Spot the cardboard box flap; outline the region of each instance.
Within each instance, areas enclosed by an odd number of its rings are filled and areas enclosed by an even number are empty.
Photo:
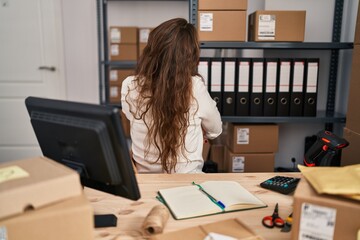
[[[36,157],[38,158],[27,159],[7,162],[0,164],[0,219],[22,213],[28,209],[36,209],[49,204],[73,197],[81,195],[83,190],[80,181],[79,175],[74,171],[52,160],[42,157]]]
[[[156,240],[178,240],[187,239],[198,240],[202,240],[211,233],[219,234],[222,235],[234,238],[241,240],[241,239],[252,240],[259,240],[263,239],[261,236],[257,235],[250,229],[246,226],[238,219],[229,219],[207,224],[198,226],[163,234],[155,235],[149,239]]]

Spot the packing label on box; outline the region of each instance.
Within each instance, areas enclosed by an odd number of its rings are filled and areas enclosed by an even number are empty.
[[[332,208],[315,205],[304,202],[301,207],[300,226],[298,240],[311,240],[315,239],[328,240],[332,240],[334,235],[335,226],[336,218],[336,209]]]
[[[120,43],[121,41],[121,31],[120,33],[119,29],[114,28],[116,29],[111,29],[110,36],[111,42],[114,43]]]
[[[241,156],[235,156],[234,158],[233,156],[232,163],[232,172],[244,172],[245,158]]]
[[[2,226],[0,226],[0,240],[8,240],[6,227]]]
[[[239,144],[249,144],[249,128],[238,128],[237,131],[237,139],[236,143]]]
[[[258,38],[261,40],[275,40],[275,31],[276,19],[275,15],[271,15],[265,14],[267,15],[259,15],[258,34]]]
[[[115,87],[110,87],[110,97],[118,97],[119,95],[119,90],[117,86],[113,86]]]
[[[111,47],[110,51],[112,56],[116,56],[119,55],[119,50],[120,52],[119,45],[113,44],[115,45],[111,45]]]
[[[149,36],[150,32],[150,29],[140,29],[139,34],[139,42],[142,43],[147,43],[148,41]]]
[[[213,31],[213,13],[200,13],[200,25],[199,27],[200,31]]]
[[[111,70],[110,73],[110,80],[113,81],[117,81],[118,79],[118,77],[117,70]]]

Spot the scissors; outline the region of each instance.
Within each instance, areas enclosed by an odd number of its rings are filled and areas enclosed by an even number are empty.
[[[274,210],[273,214],[270,216],[266,216],[262,219],[262,223],[265,227],[270,228],[274,228],[274,226],[281,228],[284,226],[285,222],[282,218],[279,217],[278,212],[278,203],[277,203]]]

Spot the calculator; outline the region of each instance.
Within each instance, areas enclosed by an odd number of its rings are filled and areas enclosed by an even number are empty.
[[[275,176],[261,183],[260,184],[261,187],[278,192],[284,194],[288,194],[294,191],[295,190],[297,185],[300,180],[300,178],[296,178],[283,176]]]

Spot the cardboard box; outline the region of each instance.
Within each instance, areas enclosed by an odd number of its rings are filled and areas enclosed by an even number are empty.
[[[225,148],[225,161],[224,165],[225,165],[226,172],[233,172],[231,173],[240,172],[274,172],[275,153],[235,153],[231,152],[228,148]]]
[[[111,26],[110,29],[109,34],[110,34],[109,38],[109,42],[112,43],[134,44],[137,44],[138,40],[138,28],[136,27],[127,27]]]
[[[114,85],[116,86],[110,86],[109,89],[109,99],[110,103],[116,104],[120,105],[121,101],[121,87]]]
[[[355,164],[360,164],[360,134],[345,127],[343,131],[343,137],[349,142],[349,146],[345,147],[347,148],[342,149],[341,162],[340,162],[342,166],[350,165]]]
[[[246,41],[246,11],[198,11],[198,26],[197,30],[199,35],[199,41]]]
[[[360,67],[359,69],[360,63],[360,45],[354,45],[353,53],[352,66],[350,84],[349,88],[348,105],[346,120],[346,127],[352,130],[353,131],[360,133],[360,113],[359,109],[360,97]]]
[[[210,159],[216,163],[217,163],[218,167],[218,172],[226,172],[225,166],[224,155],[225,146],[220,144],[211,144],[210,155]]]
[[[306,11],[257,11],[249,15],[248,28],[248,41],[265,41],[276,42],[280,41],[295,42],[303,42],[305,34],[305,23]]]
[[[247,10],[247,0],[223,0],[219,1],[209,0],[199,0],[198,3],[198,10]]]
[[[360,205],[358,201],[327,195],[323,195],[317,194],[307,180],[303,178],[299,183],[294,194],[294,205],[292,227],[291,231],[292,235],[291,239],[300,239],[300,236],[304,236],[301,239],[356,239],[360,225],[359,216],[360,218]]]
[[[238,219],[228,219],[225,220],[193,227],[171,232],[162,234],[155,235],[150,237],[151,240],[184,240],[182,239],[200,240],[207,239],[208,233],[215,233],[231,237],[235,239],[246,239],[250,240],[251,239],[255,239],[259,240],[264,239],[258,235]]]
[[[41,207],[81,195],[82,193],[82,188],[79,176],[76,172],[54,161],[44,157],[35,158],[20,160],[6,162],[0,164],[0,219],[21,214],[28,209],[37,209]]]
[[[237,153],[270,153],[277,152],[278,148],[278,142],[279,134],[278,125],[272,124],[248,124],[250,125],[243,124],[239,124],[235,125],[229,122],[227,133],[227,145],[232,152]]]
[[[109,81],[111,86],[117,86],[121,87],[123,80],[124,80],[129,76],[131,76],[135,74],[135,71],[132,69],[111,69],[109,72]]]
[[[137,44],[111,44],[110,47],[110,59],[113,61],[136,61],[138,56],[138,49]]]
[[[89,240],[94,238],[94,234],[93,230],[94,224],[94,219],[92,207],[84,195],[75,197],[34,210],[30,210],[21,215],[0,220],[0,235],[1,239],[31,240],[48,239],[55,240],[74,239]],[[57,188],[57,192],[63,192],[59,188]],[[67,184],[66,187],[70,187],[72,186]]]

